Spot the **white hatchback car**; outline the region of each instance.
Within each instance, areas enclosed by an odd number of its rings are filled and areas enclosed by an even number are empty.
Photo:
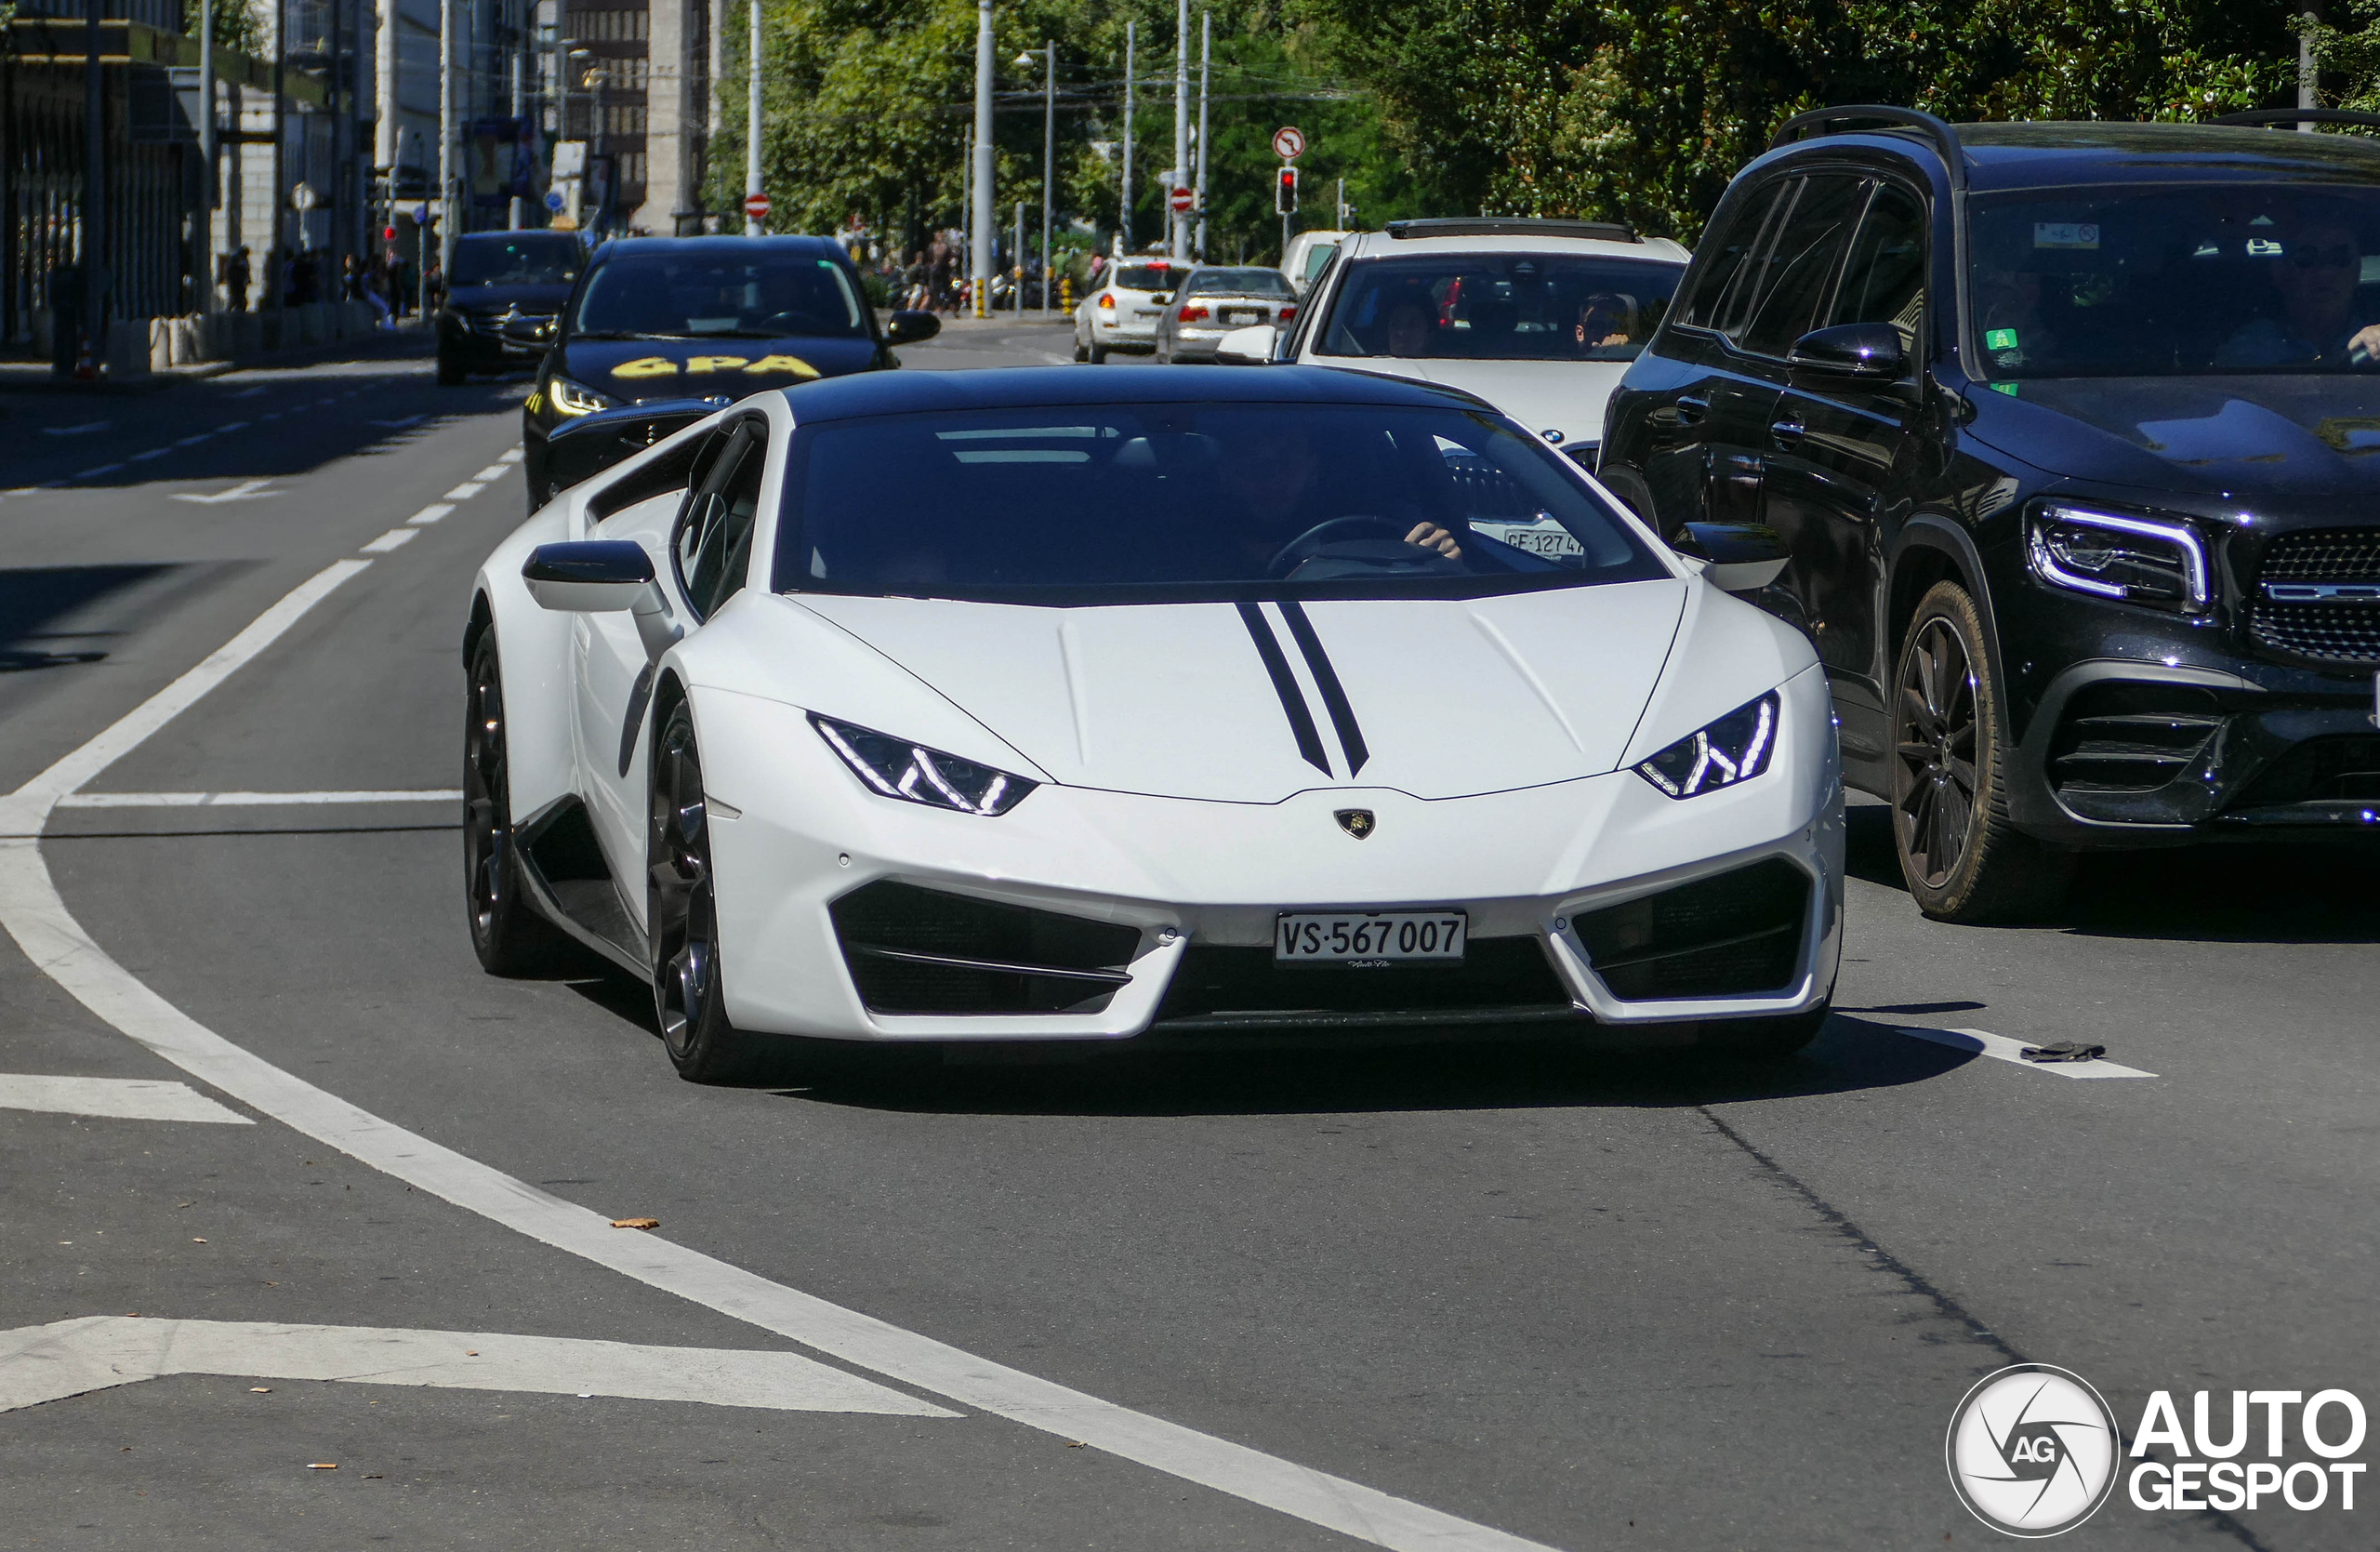
[[[1187,261],[1146,256],[1119,260],[1075,310],[1075,361],[1101,364],[1110,352],[1154,353],[1158,322],[1175,291],[1195,265]]]
[[[1224,360],[1263,359],[1352,369],[1455,387],[1475,393],[1593,468],[1608,397],[1659,321],[1691,258],[1688,249],[1666,238],[1641,239],[1630,227],[1601,222],[1510,218],[1461,218],[1391,222],[1384,231],[1347,234],[1328,267],[1311,285],[1295,330],[1267,351],[1258,336],[1243,335],[1221,346]]]

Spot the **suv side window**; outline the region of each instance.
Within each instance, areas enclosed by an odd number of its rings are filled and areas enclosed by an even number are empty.
[[[1729,320],[1741,314],[1741,285],[1752,269],[1747,260],[1760,249],[1781,196],[1791,192],[1795,180],[1779,179],[1753,192],[1735,214],[1727,227],[1713,239],[1707,237],[1702,249],[1712,257],[1687,304],[1676,320],[1684,327],[1724,332]]]
[[[718,460],[695,497],[679,532],[676,547],[679,570],[688,601],[700,617],[708,618],[746,583],[763,482],[767,443],[759,425],[747,421]]]
[[[1818,308],[1845,247],[1866,190],[1865,180],[1846,173],[1820,173],[1805,179],[1761,266],[1763,283],[1739,342],[1743,350],[1755,354],[1782,358],[1800,337],[1814,328]]]
[[[1923,204],[1912,192],[1895,183],[1879,184],[1858,230],[1837,294],[1826,318],[1827,326],[1858,323],[1890,323],[1900,335],[1905,349],[1914,360],[1925,300],[1927,220]]]

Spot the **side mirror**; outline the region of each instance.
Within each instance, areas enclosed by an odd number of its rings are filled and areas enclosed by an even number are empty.
[[[893,345],[918,343],[936,337],[942,327],[940,319],[934,312],[919,310],[904,310],[892,312],[887,322],[885,329],[886,343]]]
[[[549,543],[537,547],[523,565],[522,575],[531,593],[542,608],[558,611],[600,613],[633,609],[656,580],[651,558],[642,546],[631,540],[585,540]]]
[[[1861,323],[1836,325],[1805,334],[1790,349],[1788,362],[1790,368],[1877,382],[1897,381],[1909,374],[1910,360],[1898,328],[1888,323]]]
[[[1223,335],[1217,343],[1216,359],[1222,364],[1253,365],[1269,364],[1273,360],[1278,330],[1272,325],[1257,325],[1233,330]]]
[[[1690,523],[1683,525],[1670,541],[1679,554],[1704,562],[1702,576],[1713,585],[1727,592],[1752,592],[1766,587],[1781,574],[1792,554],[1782,536],[1770,526],[1750,524]]]

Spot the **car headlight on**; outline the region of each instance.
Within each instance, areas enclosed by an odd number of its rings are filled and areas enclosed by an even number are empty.
[[[1684,799],[1740,783],[1761,775],[1767,767],[1774,750],[1781,700],[1774,690],[1716,720],[1635,766],[1636,772],[1673,799]]]
[[[2210,600],[2209,569],[2204,543],[2194,527],[2182,520],[2122,514],[2066,505],[2046,505],[2032,513],[2028,538],[2028,561],[2035,576],[2053,586],[2096,596],[2179,612],[2202,613]]]
[[[982,816],[1004,815],[1037,787],[1038,783],[948,753],[813,713],[808,720],[867,787],[884,796],[942,809]]]
[[[578,417],[612,407],[615,401],[602,394],[559,375],[549,380],[548,392],[550,403],[556,411],[565,417]]]

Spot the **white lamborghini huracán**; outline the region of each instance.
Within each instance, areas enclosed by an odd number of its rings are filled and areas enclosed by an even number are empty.
[[[787,1037],[876,1041],[1095,1040],[1246,1030],[1523,1028],[1562,1040],[1702,1046],[1741,1055],[1798,1050],[1823,1019],[1839,960],[1843,806],[1825,676],[1800,633],[1732,596],[1774,577],[1783,551],[1764,529],[1702,527],[1667,546],[1567,458],[1474,398],[1445,389],[1288,366],[1245,375],[1173,368],[869,375],[750,397],[566,491],[500,545],[478,574],[468,629],[467,875],[472,942],[489,970],[524,969],[564,933],[651,981],[670,1057],[692,1079],[727,1078]]]

